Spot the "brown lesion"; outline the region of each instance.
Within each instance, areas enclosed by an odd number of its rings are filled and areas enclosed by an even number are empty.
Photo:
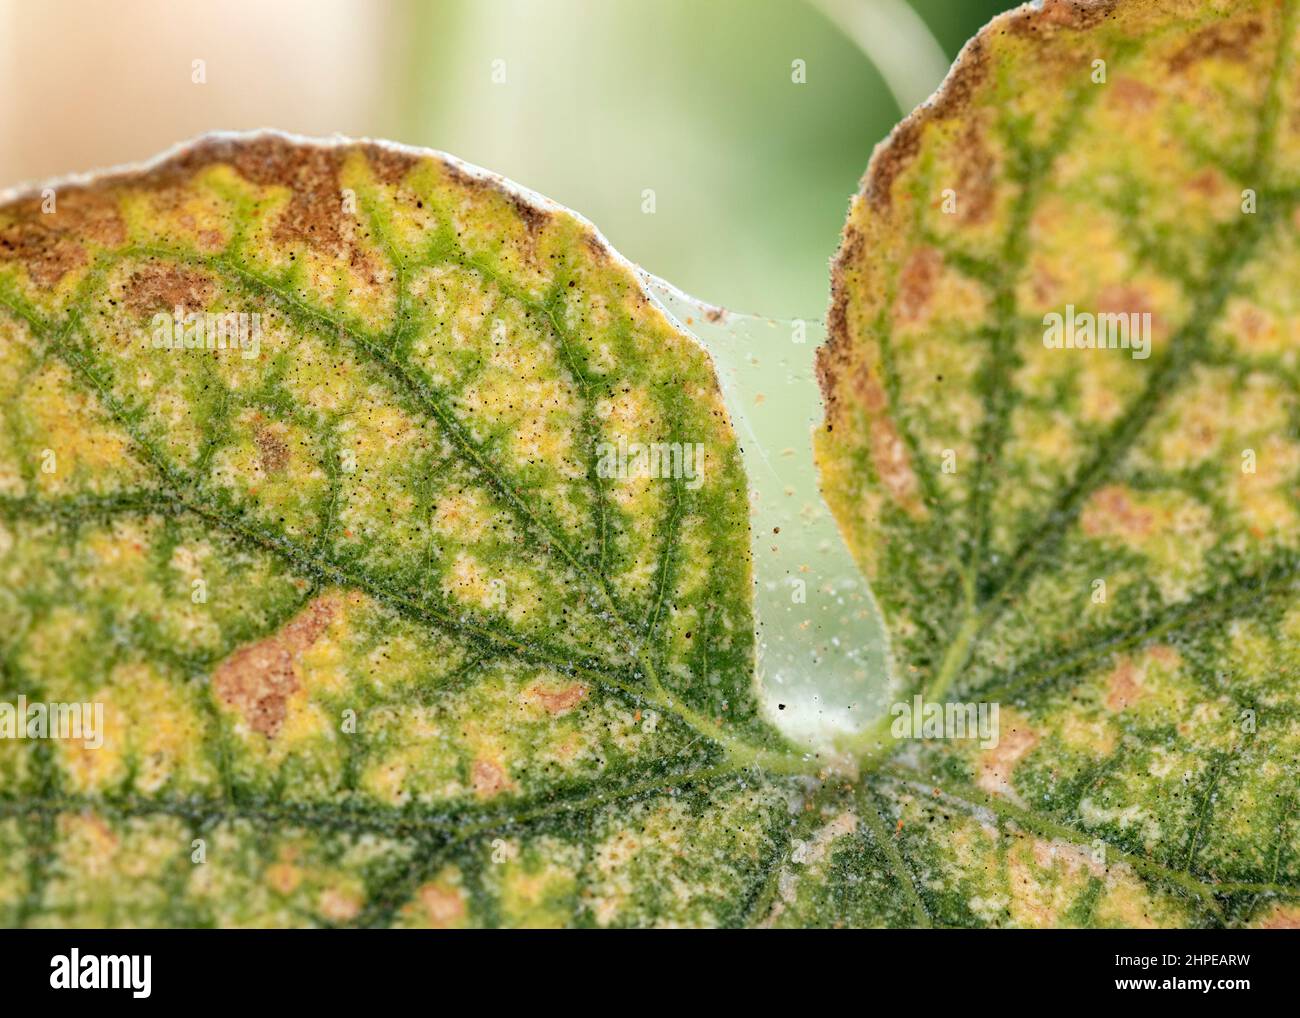
[[[1154,513],[1137,505],[1132,501],[1129,491],[1121,485],[1109,485],[1100,489],[1090,498],[1081,515],[1080,523],[1084,533],[1091,537],[1133,535],[1137,537],[1145,537],[1150,533],[1155,521]]]
[[[587,687],[580,683],[573,683],[558,689],[536,682],[525,690],[523,697],[526,702],[538,704],[548,713],[555,717],[566,714],[576,707],[588,695]]]
[[[854,376],[853,383],[861,404],[867,411],[869,418],[869,437],[872,464],[883,487],[904,512],[916,520],[927,515],[919,494],[919,482],[911,463],[908,451],[897,428],[888,412],[886,392],[876,378],[864,370]]]
[[[368,144],[361,148],[375,178],[383,184],[396,187],[403,183],[407,175],[421,163],[421,159],[413,154],[386,145]]]
[[[1131,76],[1119,75],[1114,78],[1106,94],[1106,101],[1121,111],[1142,114],[1147,113],[1153,109],[1159,99],[1159,93],[1149,85]]]
[[[254,430],[254,441],[257,447],[259,466],[264,473],[272,476],[282,474],[288,465],[290,457],[289,447],[282,434],[282,429],[272,425],[259,425]]]
[[[960,166],[956,189],[957,197],[957,220],[964,225],[977,225],[988,221],[992,212],[996,188],[996,161],[985,140],[985,129],[980,118],[973,118],[963,135],[959,146],[960,156]]]
[[[598,265],[603,264],[609,261],[609,252],[605,245],[594,231],[586,231],[582,237],[583,245]]]
[[[531,203],[518,195],[511,194],[509,198],[512,207],[530,235],[534,235],[540,232],[550,221],[552,217],[550,212]]]
[[[815,368],[826,405],[827,431],[844,426],[844,414],[851,405],[862,409],[867,417],[870,459],[881,484],[902,510],[915,519],[926,515],[917,478],[908,451],[890,413],[888,396],[879,379],[860,358],[860,352],[852,337],[848,317],[849,274],[857,269],[856,263],[866,243],[863,233],[851,222],[846,226],[840,254],[832,265],[832,302],[827,321],[827,342],[816,351]],[[904,315],[923,306],[934,286],[931,259],[923,254],[915,265],[911,281],[905,281]],[[845,383],[854,398],[845,400]]]
[[[1258,20],[1248,19],[1243,21],[1214,24],[1196,33],[1168,59],[1168,67],[1171,72],[1180,73],[1197,63],[1210,58],[1235,62],[1246,62],[1250,60],[1256,44],[1263,34],[1263,27]]]
[[[424,911],[427,922],[431,928],[440,929],[452,928],[461,924],[467,916],[467,909],[464,893],[460,889],[447,884],[434,882],[423,885],[418,891],[416,896]]]
[[[95,245],[108,249],[120,248],[126,241],[127,235],[114,195],[76,187],[55,191],[53,212],[42,211],[43,198],[32,196],[13,203],[3,209],[6,225],[0,226],[0,262],[17,262],[24,265],[32,282],[41,287],[54,287],[66,275],[87,265],[90,259],[88,245]]]
[[[153,264],[135,271],[126,282],[123,296],[128,309],[138,316],[148,316],[161,311],[170,312],[179,307],[184,313],[199,311],[210,305],[216,293],[216,286],[212,279],[202,273],[171,264]]]
[[[1060,29],[1071,30],[1081,30],[1094,27],[1109,17],[1118,4],[1118,0],[1045,0],[1040,10],[1018,10],[1012,13],[1022,16],[1008,16],[1006,25],[1012,32],[1023,35],[1033,35],[1040,32]]]
[[[32,282],[43,288],[53,287],[66,275],[86,265],[89,259],[85,248],[60,232],[31,221],[17,223],[0,230],[0,261],[15,261],[24,265]]]
[[[916,322],[922,317],[936,289],[943,267],[943,259],[938,251],[930,247],[921,247],[914,251],[904,265],[899,277],[898,294],[894,304],[894,314],[900,322]]]
[[[475,796],[481,799],[488,799],[516,788],[503,766],[495,759],[488,756],[481,756],[473,761],[471,768],[471,781]]]
[[[1140,681],[1137,667],[1129,657],[1121,657],[1107,679],[1106,707],[1113,712],[1122,712],[1144,695],[1145,691]]]
[[[340,174],[348,149],[334,146],[301,145],[273,135],[247,139],[204,139],[155,172],[161,178],[178,175],[188,178],[213,165],[228,165],[242,178],[260,187],[285,187],[291,191],[290,201],[277,220],[273,234],[275,240],[288,243],[301,242],[336,256],[346,253],[347,247]]]
[[[287,715],[289,699],[301,686],[297,663],[301,655],[316,643],[341,611],[342,599],[337,595],[329,594],[315,598],[276,633],[236,651],[219,665],[211,679],[211,687],[220,702],[238,712],[251,729],[273,740],[279,732]]]
[[[851,214],[843,232],[840,250],[831,263],[831,302],[827,319],[827,341],[815,351],[815,369],[819,385],[826,405],[828,423],[836,415],[838,395],[838,378],[852,348],[852,341],[847,318],[848,296],[848,272],[850,267],[856,267],[866,243]]]

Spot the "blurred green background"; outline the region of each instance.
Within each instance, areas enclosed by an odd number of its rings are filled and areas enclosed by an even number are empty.
[[[628,257],[701,298],[740,310],[783,317],[820,317],[827,297],[827,262],[871,149],[904,113],[933,89],[963,42],[1007,3],[990,0],[281,0],[92,2],[88,0],[0,0],[0,80],[10,108],[0,114],[0,186],[141,158],[205,130],[272,126],[302,133],[380,136],[441,149],[504,174],[586,215]],[[203,82],[193,81],[195,60],[203,62]],[[654,213],[645,213],[647,189],[654,191]]]

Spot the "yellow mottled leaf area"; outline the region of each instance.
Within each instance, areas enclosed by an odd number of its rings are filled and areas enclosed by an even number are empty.
[[[203,139],[151,165],[0,206],[0,704],[84,705],[86,726],[50,739],[0,739],[0,921],[10,925],[692,925],[742,922],[787,834],[797,797],[791,779],[753,769],[764,760],[807,769],[761,716],[754,685],[747,497],[738,451],[708,358],[645,294],[638,274],[575,215],[443,156],[383,145],[310,143],[267,134]],[[700,444],[703,482],[601,467],[603,451],[623,444]]]
[[[1266,924],[1300,887],[1300,830],[1294,819],[1300,747],[1300,659],[1295,638],[1300,599],[1300,32],[1294,3],[1271,0],[1048,2],[999,17],[966,47],[943,88],[878,147],[850,213],[833,269],[830,338],[818,361],[829,409],[816,441],[825,493],[882,604],[900,677],[927,701],[999,704],[1001,737],[993,748],[962,740],[897,743],[880,727],[851,743],[882,776],[878,803],[918,893],[912,913],[948,922],[1028,926]]]
[[[1300,401],[1296,296],[1300,186],[1300,30],[1292,1],[1048,2],[999,17],[968,45],[947,83],[875,152],[833,267],[830,339],[818,358],[828,417],[815,438],[824,489],[889,624],[894,669],[909,697],[998,707],[992,738],[899,738],[886,717],[836,746],[836,766],[786,743],[767,723],[755,692],[747,488],[710,361],[644,293],[639,276],[579,218],[445,157],[371,144],[305,144],[274,135],[205,139],[148,168],[59,190],[57,210],[23,196],[0,208],[0,699],[99,704],[103,741],[0,739],[0,920],[16,925],[602,925],[1295,926],[1300,872],[1295,793],[1300,732]],[[704,484],[602,468],[602,449],[701,442]]]

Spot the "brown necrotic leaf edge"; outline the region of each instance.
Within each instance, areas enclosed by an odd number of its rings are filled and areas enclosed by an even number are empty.
[[[612,259],[641,282],[640,301],[656,304],[678,331],[693,339],[647,291],[651,276],[616,251],[588,218],[502,176],[441,151],[369,138],[310,138],[269,128],[245,132],[214,131],[181,143],[147,161],[28,183],[0,190],[0,205],[15,215],[17,221],[0,239],[0,261],[22,261],[36,269],[39,283],[52,284],[80,263],[79,249],[69,231],[84,231],[109,243],[120,242],[123,227],[104,192],[125,182],[137,187],[167,186],[212,165],[227,164],[253,184],[286,186],[292,193],[290,204],[277,227],[280,240],[298,240],[339,258],[350,255],[342,234],[338,174],[347,153],[360,150],[382,182],[395,184],[424,159],[437,161],[455,182],[506,197],[529,229],[538,229],[556,214],[570,216],[582,226],[589,251],[599,259]],[[51,189],[57,194],[61,212],[72,212],[54,227],[40,209],[44,192]]]
[[[988,37],[1005,33],[1034,36],[1046,41],[1056,32],[1086,30],[1110,16],[1121,0],[1046,0],[1040,6],[1028,3],[997,16],[965,44],[938,90],[894,127],[890,134],[874,148],[856,198],[864,202],[872,214],[883,218],[890,213],[893,180],[917,157],[924,128],[933,121],[953,117],[966,108],[988,72]],[[826,409],[826,429],[832,429],[837,407],[837,380],[842,370],[854,370],[850,362],[852,345],[847,316],[847,270],[862,257],[866,240],[849,215],[842,233],[840,247],[832,258],[830,304],[827,320],[827,342],[817,350],[816,370]]]

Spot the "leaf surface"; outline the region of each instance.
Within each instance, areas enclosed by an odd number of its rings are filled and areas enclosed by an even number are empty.
[[[648,299],[631,267],[575,216],[444,158],[367,144],[323,146],[266,135],[204,140],[146,169],[58,190],[52,210],[36,195],[0,208],[0,603],[4,701],[103,704],[103,742],[0,740],[0,915],[8,924],[418,925],[740,923],[788,835],[794,788],[781,773],[808,767],[762,717],[754,683],[747,499],[738,451],[707,355]],[[606,450],[688,442],[702,450],[693,475],[600,468]]]
[[[275,135],[207,139],[148,167],[0,205],[0,702],[102,703],[104,744],[0,738],[0,921],[36,925],[1288,925],[1300,921],[1300,834],[1295,821],[1300,673],[1300,380],[1296,360],[1300,153],[1296,16],[1291,2],[1048,2],[1002,16],[970,44],[938,97],[903,123],[874,156],[834,265],[828,343],[819,356],[828,420],[816,437],[824,491],[887,619],[895,681],[927,701],[998,704],[998,741],[895,738],[888,716],[819,757],[781,738],[756,691],[749,509],[739,450],[707,354],[666,319],[634,270],[575,215],[447,158],[385,146],[304,144]],[[1045,346],[1049,314],[1150,314],[1150,353]],[[703,448],[701,483],[601,469],[602,455],[637,444]],[[256,345],[194,348],[194,324],[256,317]]]
[[[1180,925],[1296,922],[1300,856],[1296,809],[1300,663],[1300,376],[1297,364],[1300,192],[1300,92],[1295,5],[1288,2],[1051,2],[1002,15],[967,46],[943,89],[875,152],[835,261],[828,344],[819,362],[829,410],[818,443],[825,492],[883,608],[899,673],[925,701],[1000,705],[1000,741],[983,749],[972,740],[894,739],[887,719],[854,745],[870,774],[861,793],[895,851],[841,831],[824,853],[851,922],[896,922],[902,887],[932,923],[964,925]],[[1050,317],[1075,314],[1148,316],[1150,349],[1049,346]],[[896,874],[894,897],[869,891],[858,860],[873,853]],[[816,909],[822,887],[790,891],[791,909]]]

